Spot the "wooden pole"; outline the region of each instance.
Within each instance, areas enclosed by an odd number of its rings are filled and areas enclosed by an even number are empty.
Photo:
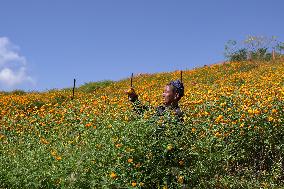
[[[132,89],[133,86],[133,72],[131,75],[131,82],[130,85]]]
[[[181,84],[182,82],[182,72],[181,70],[180,74]]]
[[[275,60],[275,50],[273,48],[272,53],[272,59]]]
[[[72,99],[74,99],[75,91],[75,89],[76,79],[74,78],[73,88]]]
[[[250,62],[251,58],[251,52],[248,52],[247,56],[247,60],[249,60]]]

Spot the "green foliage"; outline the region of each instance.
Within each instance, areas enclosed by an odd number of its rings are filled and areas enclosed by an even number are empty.
[[[238,61],[238,62],[247,60],[248,55],[246,54],[248,53],[246,49],[245,48],[241,48],[243,49],[240,49],[235,52],[234,52],[230,55],[229,56],[230,61]]]
[[[26,94],[26,92],[22,90],[15,90],[11,92],[12,94],[17,95],[22,95]]]
[[[5,95],[11,95],[9,94],[16,95],[20,95],[18,96],[23,95],[27,94],[26,93],[25,91],[17,89],[18,90],[14,90],[10,92],[0,91],[0,93],[4,94]]]
[[[239,137],[243,130],[237,125],[227,128],[227,132],[235,132],[236,134],[222,136],[211,134],[218,131],[222,125],[210,126],[212,122],[199,122],[198,118],[194,118],[185,124],[178,124],[168,115],[162,118],[154,117],[147,119],[137,117],[129,122],[113,121],[108,129],[102,124],[96,130],[91,128],[86,130],[82,124],[74,123],[71,127],[58,130],[56,126],[49,125],[47,129],[40,126],[34,127],[35,131],[41,133],[40,136],[51,143],[43,145],[40,137],[32,133],[24,134],[3,130],[3,134],[9,137],[9,141],[5,140],[1,148],[1,162],[0,187],[13,188],[123,188],[135,181],[140,188],[162,188],[166,186],[170,188],[194,187],[205,188],[227,187],[232,188],[261,187],[267,177],[272,178],[269,183],[276,185],[281,184],[282,171],[282,160],[284,156],[283,141],[283,133],[281,127],[274,127],[264,118],[254,118],[246,120],[246,126],[251,125],[250,129],[246,127],[243,137]],[[215,106],[199,105],[196,110],[216,111]],[[232,106],[230,97],[221,100]],[[74,110],[69,113],[70,118],[76,115]],[[116,173],[117,177],[111,178],[110,172]],[[63,160],[56,160],[57,156],[61,156]],[[283,103],[276,106],[283,107]],[[261,124],[262,128],[256,129]]]
[[[70,101],[70,91],[51,91],[41,94],[36,94],[1,96],[0,101],[0,116],[1,120],[0,139],[0,188],[174,188],[283,188],[284,173],[284,136],[283,127],[284,119],[283,62],[265,63],[267,62],[245,62],[215,65],[185,72],[183,80],[187,86],[185,94],[180,104],[184,114],[184,122],[178,122],[171,111],[166,112],[163,116],[156,116],[154,107],[141,115],[135,114],[123,93],[124,89],[118,90],[119,86],[123,86],[129,81],[123,81],[101,88],[95,93],[83,93],[79,90],[75,99]],[[135,81],[141,83],[142,89],[160,94],[160,87],[157,82],[167,81],[176,75],[162,74],[136,77]],[[140,99],[148,99],[146,94],[140,95]],[[107,92],[114,96],[105,96]]]
[[[281,53],[284,49],[284,42],[279,42],[276,46],[276,51],[277,49],[280,53],[281,55]]]
[[[272,36],[274,37],[269,38],[261,36],[248,36],[246,40],[245,40],[239,44],[235,41],[233,40],[229,40],[225,46],[225,57],[230,61],[235,61],[239,62],[240,61],[251,60],[268,61],[272,59],[272,54],[268,51],[276,50],[276,54],[280,55],[282,50],[284,49],[283,44],[283,43],[276,40],[276,37]]]
[[[80,90],[84,92],[93,92],[95,91],[106,87],[109,86],[114,83],[114,81],[108,80],[103,80],[105,81],[92,82],[86,83],[78,88]]]

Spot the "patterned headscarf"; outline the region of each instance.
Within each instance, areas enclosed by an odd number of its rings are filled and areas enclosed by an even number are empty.
[[[169,84],[175,87],[180,96],[180,97],[184,96],[184,88],[183,83],[179,80],[173,80],[175,81],[170,81],[170,83]]]

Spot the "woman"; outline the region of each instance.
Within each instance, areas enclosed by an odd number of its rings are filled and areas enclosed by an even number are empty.
[[[184,96],[184,88],[183,83],[179,80],[175,80],[170,82],[164,87],[163,95],[162,95],[164,100],[163,105],[159,106],[156,108],[157,112],[157,115],[163,115],[166,111],[170,110],[173,111],[177,118],[181,121],[183,120],[182,117],[183,114],[178,104],[179,100]],[[147,106],[142,105],[140,101],[138,100],[138,96],[134,89],[132,88],[126,92],[128,95],[128,99],[132,102],[134,106],[134,110],[138,113],[143,113],[144,111],[149,109],[149,107]]]

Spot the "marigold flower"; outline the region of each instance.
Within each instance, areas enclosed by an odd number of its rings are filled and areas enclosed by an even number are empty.
[[[46,139],[42,138],[40,138],[41,143],[45,144],[49,144],[49,143]]]
[[[184,181],[184,177],[183,176],[179,176],[178,178],[178,182],[181,183],[185,182]]]
[[[221,137],[223,135],[219,133],[221,132],[216,132],[215,135],[215,137]]]
[[[223,119],[223,115],[219,115],[215,120],[215,122],[219,122]]]
[[[90,123],[85,124],[86,127],[89,127],[93,124]]]
[[[2,134],[1,134],[0,135],[0,140],[6,136]]]
[[[167,150],[170,151],[173,149],[173,145],[172,144],[168,144],[167,146]]]
[[[254,114],[259,115],[260,114],[260,110],[256,109],[254,110]]]
[[[273,121],[275,119],[273,117],[269,116],[268,119],[269,122]]]
[[[165,185],[164,184],[163,189],[168,189],[168,187],[169,186]]]
[[[249,109],[248,112],[249,114],[253,114],[253,110],[251,109]]]
[[[111,172],[110,176],[113,180],[114,179],[118,177],[116,173],[115,172]]]
[[[130,184],[134,187],[138,186],[136,185],[138,184],[134,181]]]
[[[57,152],[56,154],[56,151],[52,150],[51,153],[52,156],[56,156]]]

